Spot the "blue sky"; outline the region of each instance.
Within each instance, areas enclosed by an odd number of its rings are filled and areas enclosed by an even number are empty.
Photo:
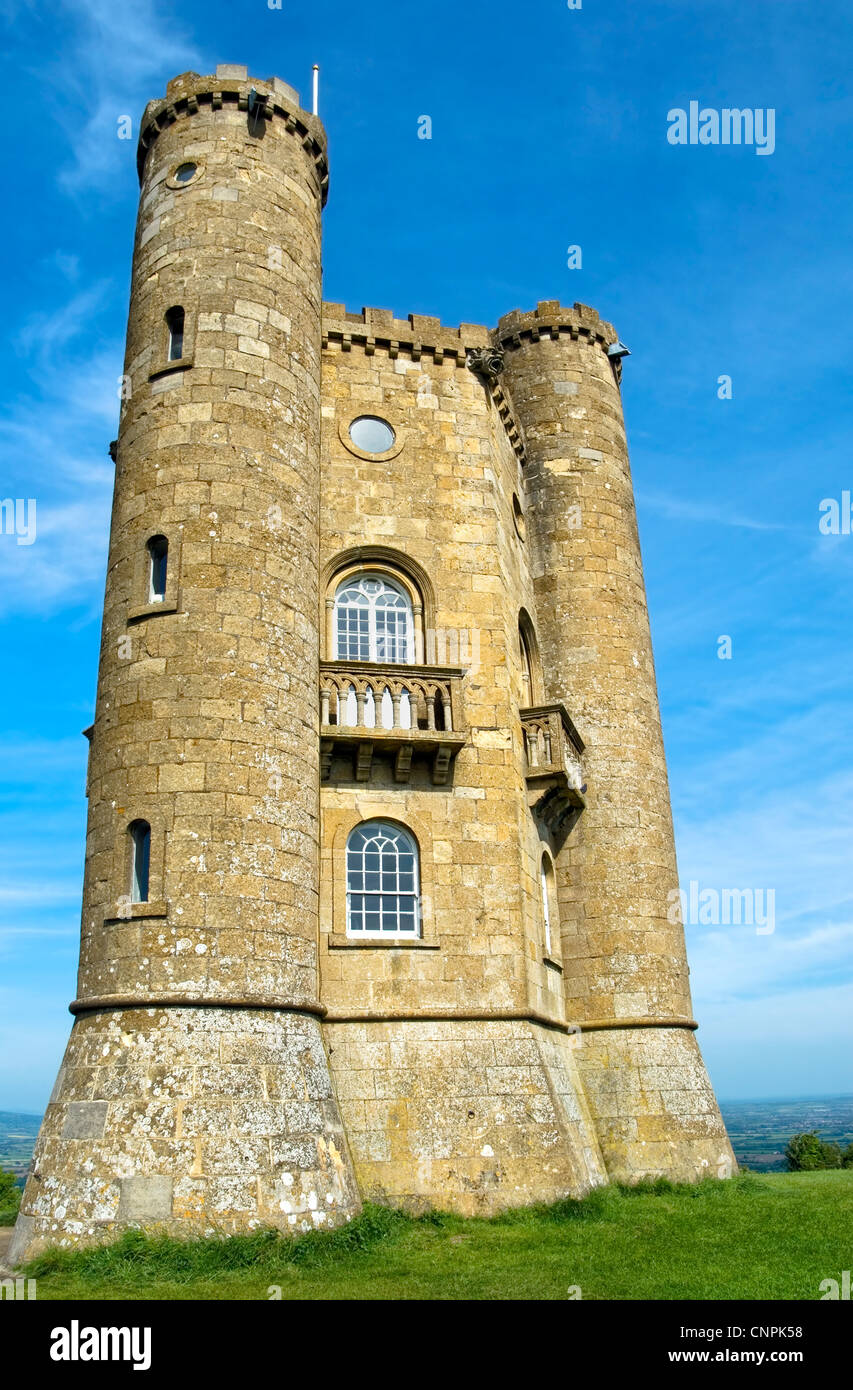
[[[4,659],[0,777],[0,1109],[42,1109],[67,1038],[75,978],[85,824],[85,727],[92,719],[112,474],[106,446],[115,433],[136,202],[135,137],[142,108],[176,72],[235,61],[298,86],[307,102],[312,62],[322,64],[321,112],[330,137],[331,193],[325,217],[326,298],[491,325],[504,312],[549,298],[593,304],[630,345],[624,388],[683,885],[775,890],[776,928],[687,926],[699,1039],[722,1098],[823,1094],[853,1090],[853,979],[851,609],[853,535],[820,534],[819,503],[853,488],[851,360],[851,17],[848,0],[643,0],[472,4],[434,3],[228,3],[0,0],[6,85],[2,238],[4,400],[0,409],[0,495],[37,499],[37,541],[25,547],[0,534],[0,638]],[[750,147],[668,145],[666,112],[696,99],[704,106],[775,109],[776,151],[763,157]],[[133,116],[134,141],[117,139],[119,117]],[[567,247],[582,246],[583,269],[567,268]],[[419,116],[432,117],[433,140],[417,139]],[[732,377],[732,400],[717,399],[720,375]],[[720,636],[732,637],[732,659],[717,658]]]

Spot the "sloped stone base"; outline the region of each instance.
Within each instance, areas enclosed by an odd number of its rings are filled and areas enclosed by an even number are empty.
[[[686,1183],[707,1176],[726,1178],[737,1172],[736,1162],[693,1030],[674,1027],[646,1027],[585,1032],[575,1057],[610,1180],[628,1183],[659,1176]]]
[[[66,1246],[96,1242],[131,1226],[155,1227],[177,1235],[243,1232],[264,1224],[295,1232],[340,1224],[359,1212],[360,1202],[330,1076],[318,1019],[310,1015],[277,1011],[186,1007],[121,1010],[83,1015],[76,1021],[38,1140],[8,1260],[17,1265],[50,1245]]]
[[[487,1215],[506,1208],[582,1195],[607,1178],[576,1072],[572,1036],[525,1020],[459,1020],[447,1021],[411,1020],[324,1023],[332,1071],[362,1197],[417,1211],[432,1206],[467,1215]]]

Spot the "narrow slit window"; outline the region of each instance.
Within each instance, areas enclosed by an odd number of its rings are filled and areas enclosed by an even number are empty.
[[[529,642],[522,626],[519,626],[519,642],[521,661],[523,700],[524,706],[530,706],[533,702],[533,683],[531,654]]]
[[[545,952],[549,957],[553,955],[553,945],[554,937],[559,925],[556,897],[556,885],[553,864],[548,855],[543,853],[541,860],[540,867]]]
[[[183,307],[175,306],[166,311],[165,320],[168,332],[168,361],[178,361],[183,357],[184,347],[184,326],[185,316]]]
[[[168,542],[165,536],[159,535],[150,539],[147,544],[149,559],[149,587],[148,602],[152,603],[165,601],[168,563]]]
[[[131,902],[136,903],[144,903],[149,901],[150,854],[151,830],[149,823],[141,819],[132,823],[129,829],[131,844]]]

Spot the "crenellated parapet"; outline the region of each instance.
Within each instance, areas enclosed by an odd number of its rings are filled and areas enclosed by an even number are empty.
[[[329,176],[325,131],[319,119],[300,108],[298,91],[276,77],[261,81],[249,77],[247,68],[236,65],[219,65],[213,75],[200,75],[189,71],[168,83],[166,99],[149,103],[143,113],[137,151],[137,166],[141,183],[148,152],[162,131],[182,118],[193,116],[206,107],[214,111],[228,108],[246,112],[256,135],[262,122],[282,121],[285,129],[299,140],[314,162],[323,206],[328,196]]]
[[[360,313],[348,312],[342,303],[323,303],[323,349],[334,347],[343,352],[361,351],[369,357],[383,351],[392,360],[403,357],[415,362],[427,359],[438,365],[449,362],[462,369],[469,368],[480,377],[492,400],[520,463],[526,462],[524,436],[511,402],[500,378],[503,367],[502,355],[491,343],[489,329],[482,325],[463,323],[456,327],[443,326],[437,317],[412,314],[403,319],[395,317],[391,310],[366,307]]]
[[[514,310],[500,318],[492,338],[505,349],[517,349],[524,342],[537,342],[542,338],[558,341],[562,339],[581,340],[585,339],[605,350],[618,339],[613,325],[600,318],[595,309],[577,302],[571,307],[561,305],[556,299],[537,303],[535,311],[525,312]]]
[[[390,310],[368,307],[362,309],[361,313],[349,312],[342,303],[323,303],[323,348],[336,344],[345,353],[357,348],[370,357],[379,349],[387,352],[390,358],[395,359],[402,355],[416,362],[427,356],[437,363],[450,361],[461,367],[466,367],[469,351],[489,348],[489,330],[486,326],[464,323],[452,328],[442,325],[437,317],[414,314],[398,319]]]

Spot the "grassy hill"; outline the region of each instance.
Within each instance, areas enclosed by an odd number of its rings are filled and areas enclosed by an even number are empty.
[[[367,1207],[361,1217],[340,1231],[287,1239],[267,1230],[225,1240],[174,1241],[131,1232],[112,1245],[85,1252],[51,1252],[33,1263],[26,1272],[38,1279],[38,1300],[95,1299],[264,1300],[277,1285],[283,1300],[535,1300],[566,1300],[577,1287],[583,1300],[686,1299],[821,1299],[820,1282],[849,1268],[853,1227],[853,1170],[797,1174],[744,1175],[728,1182],[709,1180],[696,1186],[676,1186],[663,1182],[632,1189],[606,1188],[581,1201],[508,1213],[489,1220],[467,1220],[439,1213],[417,1219],[380,1207]]]

